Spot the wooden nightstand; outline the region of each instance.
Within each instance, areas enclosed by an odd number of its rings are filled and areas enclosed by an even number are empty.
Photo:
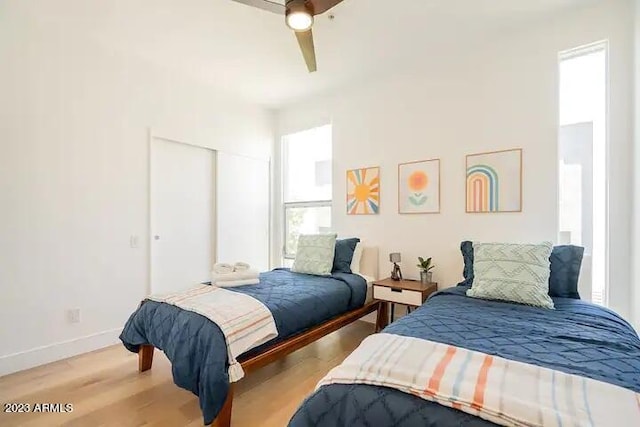
[[[421,306],[431,294],[437,291],[437,283],[432,283],[424,285],[419,281],[406,280],[394,281],[388,278],[383,280],[373,282],[373,295],[374,299],[384,302],[391,306],[390,314],[390,321],[393,322],[394,318],[394,310],[396,302],[407,306],[409,312],[414,308]]]

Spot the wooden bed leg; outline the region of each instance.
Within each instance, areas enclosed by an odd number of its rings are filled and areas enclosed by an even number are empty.
[[[389,302],[380,301],[378,306],[377,313],[376,327],[375,332],[379,332],[387,326],[389,322]]]
[[[229,386],[228,394],[224,404],[220,412],[217,417],[213,422],[212,427],[230,427],[231,423],[232,408],[234,389],[234,385],[232,382]]]
[[[151,345],[141,345],[138,352],[139,372],[144,372],[151,369],[152,365],[155,347]]]

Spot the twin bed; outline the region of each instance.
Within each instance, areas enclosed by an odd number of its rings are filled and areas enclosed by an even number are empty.
[[[468,279],[456,287],[436,293],[420,308],[367,339],[350,358],[360,370],[350,379],[334,380],[344,373],[339,367],[333,376],[334,381],[325,381],[308,397],[289,422],[291,427],[325,426],[489,426],[502,425],[568,425],[571,411],[580,413],[589,425],[640,426],[640,340],[631,326],[614,312],[574,298],[552,297],[555,308],[554,311],[502,301],[472,298],[466,295],[471,283]],[[499,397],[498,421],[482,413],[477,401],[464,408],[458,401],[443,399],[432,390],[433,376],[423,392],[410,392],[370,378],[363,360],[375,359],[376,350],[367,353],[366,341],[378,337],[403,342],[431,344],[446,347],[446,356],[436,365],[437,389],[448,374],[443,372],[455,352],[470,359],[478,354],[491,360],[511,362],[513,371],[515,366],[536,367],[538,377],[549,371],[554,381],[565,382],[573,387],[556,397],[556,387],[549,398],[547,414],[538,409],[538,423],[503,422],[519,386],[524,391],[533,387],[533,381],[512,386],[511,392]],[[244,354],[238,359],[247,374],[369,313],[378,310],[376,332],[386,326],[386,305],[367,300],[367,282],[361,275],[338,273],[324,278],[277,270],[262,275],[260,284],[236,289],[263,302],[273,314],[279,334],[275,339]],[[130,317],[121,337],[128,350],[139,353],[140,371],[150,369],[154,347],[164,351],[171,362],[175,384],[199,396],[205,424],[230,426],[233,386],[229,384],[225,337],[215,323],[199,315],[165,304],[147,301]],[[407,365],[409,383],[425,373],[410,367],[410,361],[392,353],[385,355],[375,374]],[[377,251],[369,248],[363,271],[372,277],[377,277]],[[603,411],[600,404],[611,405],[612,421],[616,415],[622,418],[613,424],[598,423]],[[608,401],[612,396],[591,392],[589,397],[587,390],[601,390],[598,386],[614,387],[624,398]],[[462,373],[452,374],[453,389],[457,394]],[[617,404],[629,396],[636,401],[622,407]],[[531,409],[538,405],[536,402],[526,402]],[[541,385],[533,396],[539,400]],[[488,402],[492,396],[481,396]]]
[[[420,308],[383,329],[384,333],[433,341],[552,369],[617,385],[640,393],[640,341],[631,326],[612,311],[576,299],[554,298],[556,310],[548,310],[511,303],[475,299],[465,296],[469,286],[459,286],[435,294]],[[303,403],[290,422],[290,427],[379,426],[409,427],[414,426],[494,426],[495,424],[468,413],[390,388],[363,384],[332,384],[321,387]],[[607,426],[640,426],[640,405],[636,417],[625,424],[607,424]],[[522,388],[530,386],[523,383]]]
[[[365,278],[377,276],[378,252],[376,248],[364,248],[360,265],[360,274],[334,273],[329,278],[296,273],[286,269],[278,269],[260,275],[260,284],[234,288],[230,290],[250,296],[264,304],[272,314],[278,331],[278,336],[268,342],[241,355],[238,360],[246,374],[294,351],[374,311],[379,311],[377,330],[385,326],[385,307],[371,298],[371,283]],[[230,426],[233,392],[233,386],[229,380],[229,364],[224,335],[218,325],[201,315],[172,305],[146,300],[132,315],[126,324],[120,338],[127,349],[139,354],[139,371],[143,372],[151,368],[155,348],[162,350],[171,362],[173,376],[175,384],[198,395],[205,425]]]

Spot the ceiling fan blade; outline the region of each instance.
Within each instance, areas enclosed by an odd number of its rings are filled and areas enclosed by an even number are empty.
[[[284,15],[286,10],[285,6],[281,4],[272,1],[266,0],[233,0],[233,1],[261,9],[277,14]]]
[[[317,71],[317,67],[315,51],[312,31],[310,28],[308,31],[295,33],[308,69],[310,73]]]
[[[344,0],[308,0],[309,3],[313,4],[314,15],[318,15],[327,11],[343,1]]]

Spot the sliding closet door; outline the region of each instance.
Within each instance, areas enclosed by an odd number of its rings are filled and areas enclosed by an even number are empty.
[[[209,280],[214,257],[215,191],[214,185],[215,169],[215,152],[207,149],[157,138],[151,141],[151,291],[155,293],[179,290]]]
[[[217,259],[221,262],[230,262],[243,261],[248,262],[255,268],[261,271],[266,271],[269,266],[270,180],[270,161],[251,158],[218,152],[217,195]]]

